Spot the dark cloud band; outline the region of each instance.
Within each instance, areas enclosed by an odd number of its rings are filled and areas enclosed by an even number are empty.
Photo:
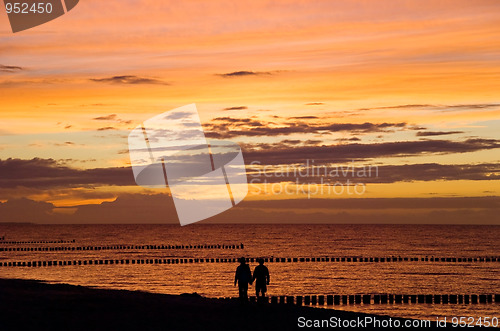
[[[132,85],[145,84],[170,85],[170,84],[161,80],[156,79],[152,78],[141,77],[133,75],[123,75],[119,76],[116,76],[104,78],[93,78],[89,80],[96,82],[108,83],[119,84],[128,84]]]

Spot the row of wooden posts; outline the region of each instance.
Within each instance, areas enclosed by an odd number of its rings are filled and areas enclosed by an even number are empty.
[[[47,261],[12,261],[0,262],[0,267],[43,267],[60,266],[83,265],[94,265],[131,264],[181,264],[204,263],[234,263],[239,261],[239,258],[234,257],[230,258],[171,258],[139,259],[108,259],[86,260],[69,260]],[[387,258],[348,258],[342,257],[330,258],[326,257],[316,258],[264,258],[265,262],[277,263],[290,262],[390,262],[413,261],[419,261],[419,258],[403,258],[399,257]],[[420,261],[445,262],[485,262],[500,261],[498,258],[466,258],[462,259],[458,258],[427,258],[420,258]],[[246,258],[247,262],[257,262],[259,258]]]
[[[317,295],[295,296],[288,296],[254,297],[250,297],[251,302],[257,301],[266,303],[270,302],[276,304],[314,305],[348,305],[361,304],[365,305],[374,304],[406,304],[410,303],[415,304],[472,304],[500,303],[500,294],[482,294],[478,295],[458,294],[417,294],[413,295],[377,294],[360,294],[356,295]]]
[[[244,249],[244,244],[234,244],[230,245],[226,244],[200,244],[198,245],[123,245],[101,246],[66,246],[44,247],[0,247],[0,252],[21,251],[41,251],[45,252],[60,251],[88,251],[93,250],[97,251],[104,250],[168,250],[191,249]]]
[[[50,240],[30,241],[10,241],[0,240],[0,244],[50,244],[69,243],[74,243],[76,242],[75,239],[71,239],[73,240]]]

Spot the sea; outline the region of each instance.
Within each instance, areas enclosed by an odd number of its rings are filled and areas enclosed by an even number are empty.
[[[500,294],[500,259],[492,262],[482,258],[500,257],[500,226],[446,225],[395,225],[251,224],[196,224],[185,226],[161,224],[75,225],[17,224],[0,224],[0,274],[2,278],[34,279],[54,283],[63,283],[109,289],[135,290],[169,294],[196,293],[210,298],[235,297],[239,294],[233,283],[237,262],[116,264],[116,260],[217,259],[253,258],[255,262],[249,262],[252,271],[257,264],[255,258],[268,258],[267,266],[270,272],[269,296],[387,294],[411,295],[426,294],[452,294],[465,295]],[[418,319],[455,318],[500,318],[500,303],[406,303],[325,305],[321,308],[344,310]],[[114,264],[70,265],[37,267],[5,266],[6,262],[57,261],[83,261],[114,260]],[[109,247],[101,250],[80,250],[75,247]],[[67,247],[62,250],[49,250],[55,247]]]

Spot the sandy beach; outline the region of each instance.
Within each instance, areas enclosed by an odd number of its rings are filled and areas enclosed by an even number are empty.
[[[49,284],[32,280],[0,279],[0,322],[2,330],[53,330],[57,329],[74,330],[121,330],[126,329],[161,330],[283,330],[306,329],[306,323],[312,324],[316,320],[328,320],[332,323],[340,323],[344,320],[363,320],[372,318],[384,323],[399,321],[403,325],[404,319],[394,318],[326,309],[303,307],[281,304],[263,304],[251,303],[243,304],[237,300],[214,299],[206,298],[191,294],[179,295],[170,295],[133,291],[99,289],[63,284]]]

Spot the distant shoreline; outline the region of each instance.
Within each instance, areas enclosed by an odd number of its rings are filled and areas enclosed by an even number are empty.
[[[345,320],[363,319],[368,316],[380,321],[397,320],[403,323],[406,319],[326,309],[280,304],[259,304],[251,303],[243,304],[236,300],[210,299],[191,294],[185,295],[169,295],[135,291],[100,289],[64,284],[50,284],[34,280],[0,279],[0,322],[3,330],[35,329],[40,330],[55,329],[78,330],[102,330],[106,329],[123,330],[133,329],[192,330],[276,330],[309,329],[304,327],[299,327],[299,317],[302,321],[324,320],[328,319]]]

